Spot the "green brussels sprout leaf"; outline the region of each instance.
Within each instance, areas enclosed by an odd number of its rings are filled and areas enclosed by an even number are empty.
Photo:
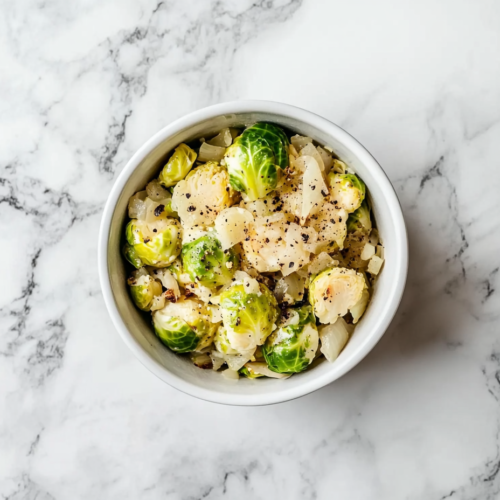
[[[190,147],[185,144],[180,144],[174,151],[174,152],[162,170],[159,176],[159,180],[162,185],[168,188],[174,185],[181,180],[184,179],[194,164],[197,156],[196,152],[191,149]]]

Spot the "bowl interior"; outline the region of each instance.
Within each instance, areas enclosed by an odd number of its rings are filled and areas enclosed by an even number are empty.
[[[320,126],[311,124],[293,117],[267,112],[245,112],[211,117],[186,127],[163,140],[157,140],[142,159],[136,159],[137,167],[132,171],[119,196],[111,218],[107,250],[107,265],[113,298],[120,317],[120,333],[145,365],[165,381],[188,393],[211,400],[239,404],[264,404],[293,398],[312,391],[336,379],[355,365],[373,346],[382,334],[391,318],[387,319],[387,305],[394,302],[394,283],[401,279],[401,229],[399,225],[400,209],[391,186],[383,172],[373,159],[358,143],[342,130],[323,119]],[[222,128],[247,125],[258,121],[269,121],[283,126],[294,132],[309,136],[321,144],[331,147],[336,154],[356,171],[367,185],[372,200],[376,222],[385,248],[386,261],[369,306],[348,344],[335,363],[319,362],[314,368],[285,380],[266,379],[230,381],[225,379],[218,373],[197,368],[187,359],[172,352],[162,345],[153,332],[149,315],[142,314],[134,305],[127,290],[126,279],[126,269],[120,250],[128,200],[136,192],[144,188],[147,182],[157,176],[168,155],[179,143],[216,133]],[[395,215],[394,199],[397,206]]]

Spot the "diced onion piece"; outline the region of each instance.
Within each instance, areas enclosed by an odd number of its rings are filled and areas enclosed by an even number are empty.
[[[264,200],[260,199],[253,201],[240,201],[240,208],[244,209],[248,211],[255,217],[262,217],[267,216],[272,214],[272,211],[270,210],[269,203],[264,203]]]
[[[248,210],[237,207],[231,207],[222,210],[215,220],[215,228],[219,239],[224,250],[228,249],[244,240],[248,231],[248,224],[253,221],[253,216]]]
[[[308,144],[312,144],[313,141],[312,138],[298,135],[294,135],[296,136],[291,137],[291,142],[292,144],[298,152],[304,147]]]
[[[241,130],[240,130],[236,128],[229,128],[229,129],[233,142],[236,137],[237,137],[241,134]]]
[[[384,256],[385,253],[384,248],[384,247],[380,245],[377,245],[376,250],[376,256],[382,259],[386,258]]]
[[[290,377],[290,374],[283,374],[274,372],[270,370],[266,363],[260,362],[251,362],[246,365],[250,370],[259,375],[262,375],[270,378],[283,379]]]
[[[164,287],[168,290],[172,290],[176,299],[180,298],[181,295],[178,283],[176,279],[168,269],[155,269],[152,273],[155,278],[159,279]]]
[[[141,191],[134,194],[130,199],[128,205],[128,216],[132,219],[146,220],[147,208],[144,202],[147,196],[146,191]]]
[[[353,319],[353,323],[356,324],[359,320],[365,311],[369,301],[370,295],[368,289],[365,289],[362,294],[361,298],[350,310]]]
[[[369,236],[369,240],[372,245],[377,246],[380,240],[378,230],[375,228],[373,228]]]
[[[230,380],[237,380],[239,379],[239,375],[238,371],[233,370],[229,368],[223,371],[222,370],[222,375],[225,379]]]
[[[214,146],[206,142],[204,142],[201,146],[199,151],[198,160],[202,162],[215,161],[220,161],[224,156],[225,152],[225,148],[223,147]]]
[[[302,157],[307,156],[311,156],[317,161],[321,171],[323,172],[325,171],[325,167],[323,161],[323,160],[316,147],[312,144],[308,144],[301,150],[300,155]]]
[[[287,286],[285,297],[288,296],[295,302],[300,301],[304,298],[304,286],[305,280],[301,277],[295,272],[283,278]]]
[[[369,260],[374,254],[375,256],[375,247],[370,243],[366,243],[363,248],[360,258],[363,260]]]
[[[370,274],[374,275],[378,275],[382,266],[385,260],[375,255],[370,259],[367,270]]]
[[[171,193],[164,188],[157,179],[152,180],[146,187],[147,196],[152,200],[156,202],[171,199]]]
[[[165,294],[161,293],[163,294],[154,297],[152,301],[151,310],[152,311],[154,311],[162,309],[165,307],[166,301]]]
[[[304,156],[306,164],[306,169],[303,176],[303,195],[301,217],[301,224],[304,224],[308,216],[315,214],[321,207],[325,198],[329,193],[328,188],[324,180],[322,172],[316,159],[311,156]]]
[[[311,276],[317,274],[325,269],[330,267],[334,267],[338,265],[338,261],[334,260],[327,252],[322,252],[315,257],[308,266],[308,272]]]
[[[232,142],[232,137],[229,128],[225,128],[220,131],[219,134],[214,137],[208,141],[207,140],[207,144],[214,146],[226,148],[230,146]]]
[[[289,147],[289,155],[294,156],[292,157],[296,158],[300,155],[299,154],[298,152],[293,144],[290,144]]]
[[[231,354],[221,353],[224,360],[227,364],[230,369],[237,371],[241,369],[246,363],[255,358],[254,357],[255,348],[249,350],[238,352],[235,354]]]
[[[320,146],[317,146],[316,148],[323,161],[325,175],[329,173],[333,164],[333,158],[331,154]]]
[[[225,362],[224,357],[223,359],[222,354],[217,351],[213,351],[210,353],[210,357],[212,362],[212,369],[215,371],[219,370],[223,365]]]
[[[198,283],[189,283],[186,285],[186,289],[195,295],[201,300],[207,304],[211,301],[214,294],[211,289],[202,285]]]
[[[347,343],[353,328],[344,321],[343,318],[338,318],[334,324],[327,325],[319,327],[319,334],[321,345],[320,350],[325,356],[328,361],[332,362],[336,360],[340,353]]]

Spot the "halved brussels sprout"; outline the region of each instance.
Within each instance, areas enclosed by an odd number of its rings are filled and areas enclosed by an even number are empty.
[[[164,344],[172,350],[178,353],[184,353],[194,351],[200,351],[211,344],[219,323],[213,321],[212,313],[209,307],[201,301],[196,299],[184,299],[173,303],[168,303],[163,309],[153,312],[153,323],[156,334]]]
[[[328,180],[330,187],[330,194],[334,205],[344,209],[350,214],[359,208],[365,197],[366,191],[366,187],[364,183],[360,178],[353,174],[339,174],[331,171],[328,176]]]
[[[153,303],[155,296],[160,296],[162,293],[162,287],[161,283],[153,278],[144,268],[140,268],[139,270],[133,271],[131,276],[127,281],[130,288],[131,295],[134,302],[138,308],[144,311],[149,311]]]
[[[318,274],[312,281],[309,288],[309,300],[314,309],[314,313],[321,323],[335,323],[338,317],[342,317],[362,299],[363,292],[366,287],[364,276],[354,270],[340,267],[335,267],[326,269]]]
[[[223,252],[220,241],[213,234],[209,233],[183,246],[181,253],[184,271],[189,274],[193,282],[197,282],[204,286],[211,288],[221,286],[229,283],[238,267],[238,257],[232,248]]]
[[[127,242],[124,249],[124,254],[126,258],[134,267],[138,268],[146,265],[154,267],[166,267],[173,262],[180,252],[181,248],[181,228],[179,222],[174,219],[165,219],[149,224],[144,221],[133,219],[126,226],[125,234]]]
[[[358,209],[349,215],[347,222],[347,231],[349,232],[362,231],[368,234],[372,229],[372,225],[370,213],[370,209],[365,199]]]
[[[197,156],[196,152],[191,149],[190,147],[185,144],[180,144],[174,151],[167,163],[163,168],[159,176],[159,180],[162,185],[166,187],[174,186],[176,183],[185,178],[193,166]]]
[[[173,196],[173,209],[177,211],[184,225],[189,226],[211,226],[220,212],[234,203],[237,195],[230,186],[228,171],[214,162],[209,162],[192,170],[187,177],[175,185]]]
[[[310,306],[305,306],[295,309],[288,309],[284,314],[283,318],[287,318],[278,327],[267,339],[262,349],[266,362],[271,370],[278,373],[298,373],[306,369],[315,358],[319,340],[315,317]]]
[[[232,348],[242,352],[263,344],[265,340],[274,329],[279,315],[278,305],[275,297],[266,286],[248,277],[237,281],[220,295],[220,306],[224,325],[227,330],[227,337]]]
[[[288,164],[288,154],[287,149],[289,142],[287,137],[281,128],[269,123],[257,123],[243,132],[226,151],[225,161],[229,172],[231,185],[235,190],[245,193],[251,201],[262,198],[275,189],[278,183],[278,170],[286,168]]]

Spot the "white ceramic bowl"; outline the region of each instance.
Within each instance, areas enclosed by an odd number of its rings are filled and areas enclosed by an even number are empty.
[[[235,405],[263,405],[287,401],[312,392],[334,381],[346,373],[364,358],[382,336],[389,325],[401,300],[407,275],[408,253],[406,229],[400,206],[392,186],[381,167],[362,145],[342,129],[325,119],[308,111],[285,104],[265,101],[235,101],[208,107],[190,114],[165,127],[144,144],[130,160],[114,184],[105,207],[101,225],[98,249],[98,262],[101,286],[105,302],[114,324],[125,343],[148,369],[168,384],[192,396],[219,403]],[[127,289],[124,263],[120,251],[129,198],[158,174],[169,152],[179,143],[216,133],[223,128],[251,124],[258,121],[269,121],[285,127],[292,131],[311,137],[319,143],[331,147],[337,155],[355,170],[367,185],[374,208],[374,214],[385,249],[385,265],[377,282],[371,302],[348,344],[334,363],[324,361],[314,368],[285,380],[266,379],[230,381],[211,370],[201,370],[163,346],[153,332],[151,325],[133,304]]]

